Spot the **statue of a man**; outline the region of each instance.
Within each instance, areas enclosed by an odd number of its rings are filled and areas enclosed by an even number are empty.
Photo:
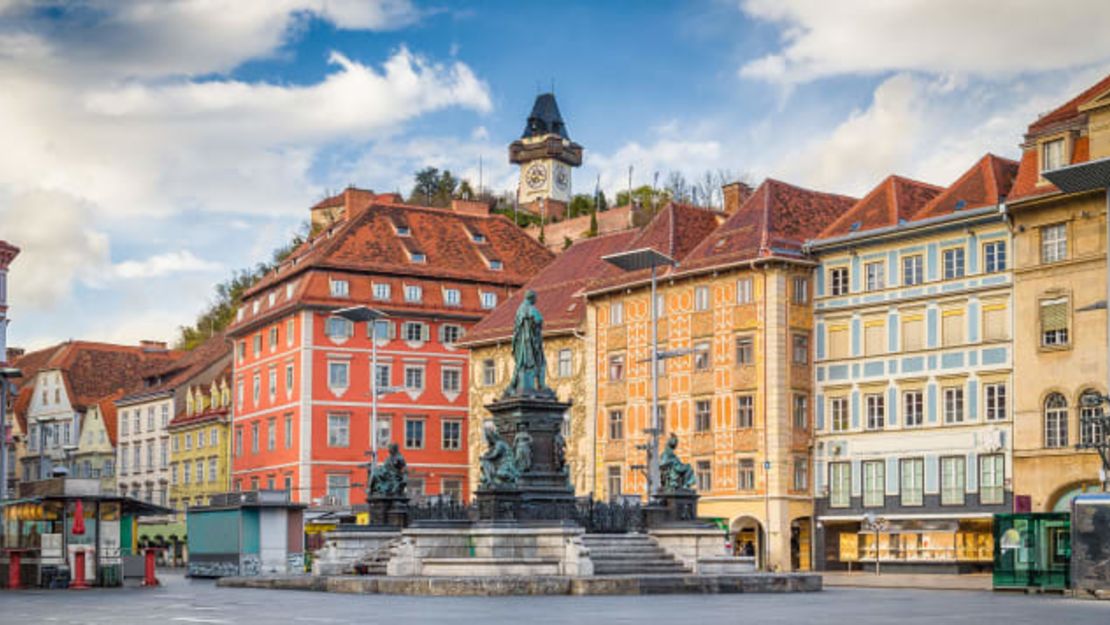
[[[671,492],[684,489],[693,489],[696,483],[696,477],[693,469],[690,464],[681,461],[676,452],[678,444],[678,437],[672,433],[667,441],[665,449],[660,458],[659,465],[663,491]]]
[[[535,306],[536,296],[534,291],[528,290],[516,313],[512,343],[512,348],[515,366],[513,376],[505,392],[505,396],[526,394],[530,392],[546,391],[545,377],[546,363],[543,347],[543,317]]]
[[[382,496],[403,497],[407,486],[407,463],[401,454],[397,443],[391,443],[388,447],[388,455],[382,463],[372,469],[370,479],[370,490],[372,494]]]
[[[532,449],[533,437],[523,428],[516,433],[513,443],[514,451],[514,456],[518,470],[522,472],[528,471],[532,465]]]
[[[497,432],[494,427],[487,427],[484,432],[487,445],[487,449],[480,458],[480,484],[483,489],[494,489],[515,486],[519,475],[514,452],[510,446]]]

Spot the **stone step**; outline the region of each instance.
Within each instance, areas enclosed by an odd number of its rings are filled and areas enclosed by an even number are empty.
[[[605,560],[612,561],[629,561],[652,562],[675,562],[674,557],[669,554],[616,554],[618,553],[608,554],[592,552],[590,554],[591,559],[595,561],[601,561]]]
[[[650,574],[687,574],[690,572],[686,568],[678,564],[674,564],[667,566],[621,565],[602,564],[599,563],[594,565],[594,575],[627,575]]]

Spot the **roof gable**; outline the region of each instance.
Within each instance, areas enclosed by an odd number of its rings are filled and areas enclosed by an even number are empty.
[[[1082,106],[1106,95],[1110,90],[1110,74],[1079,94],[1053,110],[1041,116],[1028,127],[1028,135],[1035,135],[1050,129],[1057,124],[1066,122],[1080,115]]]
[[[928,202],[943,191],[941,187],[891,174],[865,196],[822,231],[818,236],[822,238],[846,235],[853,232],[896,225],[903,221],[908,220]]]
[[[959,211],[997,205],[1003,201],[1013,186],[1018,170],[1018,162],[987,153],[953,183],[913,215],[913,220],[918,220],[943,216]]]

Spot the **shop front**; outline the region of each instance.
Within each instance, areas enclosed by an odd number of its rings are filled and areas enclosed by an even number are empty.
[[[825,570],[878,570],[894,573],[959,573],[989,572],[992,568],[994,544],[991,518],[895,518],[872,520],[822,517],[818,525],[824,544],[819,556],[823,556]]]

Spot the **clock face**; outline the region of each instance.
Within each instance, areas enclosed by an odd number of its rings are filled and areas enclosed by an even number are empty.
[[[547,171],[543,164],[535,163],[526,170],[525,176],[525,180],[529,188],[535,189],[539,189],[543,187],[547,180]]]
[[[570,178],[568,168],[564,166],[558,166],[556,170],[555,181],[557,187],[563,190],[569,188]]]

